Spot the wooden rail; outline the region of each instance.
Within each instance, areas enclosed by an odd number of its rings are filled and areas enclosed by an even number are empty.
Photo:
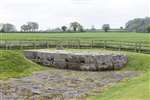
[[[33,41],[20,41],[13,40],[9,41],[1,41],[0,44],[0,49],[12,50],[13,49],[34,49],[51,48],[56,48],[58,46],[63,46],[65,48],[99,48],[110,49],[117,50],[122,51],[120,50],[131,51],[143,53],[147,53],[150,54],[150,43],[148,42],[133,42],[119,41],[103,40],[54,40],[38,41],[40,40],[36,41],[37,40]]]

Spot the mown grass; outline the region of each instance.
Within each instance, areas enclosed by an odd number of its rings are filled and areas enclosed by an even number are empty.
[[[71,40],[75,39],[84,40],[107,40],[124,41],[131,41],[135,42],[140,41],[149,42],[150,40],[149,41],[150,37],[150,34],[146,33],[137,33],[121,32],[123,33],[119,32],[115,33],[111,32],[106,33],[104,32],[91,33],[87,32],[89,33],[85,32],[87,33],[1,33],[1,40],[20,40],[18,41],[25,40],[44,40],[42,41],[47,40]]]
[[[126,53],[128,57],[128,63],[126,67],[125,66],[124,70],[133,70],[140,71],[149,72],[150,70],[150,55],[148,54],[144,54],[136,53],[126,52]]]
[[[125,68],[122,70],[128,70],[139,71],[143,72],[143,75],[139,77],[132,79],[127,79],[115,85],[113,85],[109,87],[105,88],[104,92],[102,94],[101,92],[99,96],[93,96],[88,98],[88,100],[150,100],[150,55],[126,52],[127,56],[128,54],[129,61]]]
[[[45,69],[44,68],[24,58],[23,53],[22,55],[21,51],[8,51],[0,50],[0,79],[6,79],[10,78],[19,77],[26,76],[32,74],[32,72],[37,71]]]
[[[131,80],[125,80],[121,82],[116,85],[105,89],[103,93],[100,94],[102,95],[90,97],[88,100],[149,100],[150,98],[150,75],[149,77],[150,73],[148,72],[144,74],[144,75]]]

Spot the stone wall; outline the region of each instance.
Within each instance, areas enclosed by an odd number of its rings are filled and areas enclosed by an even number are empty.
[[[57,51],[24,51],[25,57],[39,64],[41,64],[47,66],[51,66],[62,69],[70,69],[74,70],[89,71],[93,71],[110,70],[116,70],[120,69],[124,67],[128,60],[127,61],[127,56],[123,54],[103,54],[97,53],[79,52],[75,52]]]

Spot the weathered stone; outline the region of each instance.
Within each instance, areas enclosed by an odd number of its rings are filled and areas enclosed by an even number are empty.
[[[136,76],[140,75],[139,72],[125,71],[120,71],[92,72],[86,71],[88,72],[73,71],[63,70],[51,68],[49,68],[49,70],[36,73],[33,73],[33,75],[22,78],[8,80],[4,81],[6,82],[0,81],[0,89],[1,89],[0,93],[0,97],[4,100],[71,100],[76,98],[79,100],[86,100],[86,97],[90,95],[98,95],[104,88],[110,84],[114,84],[126,78],[132,78]]]
[[[127,61],[127,56],[122,54],[107,54],[93,53],[83,52],[77,53],[79,52],[74,52],[58,51],[40,51],[36,50],[34,51],[27,50],[29,51],[24,51],[25,56],[29,59],[33,60],[33,61],[46,66],[53,66],[57,68],[64,69],[80,70],[85,71],[91,71],[108,70],[115,70],[120,69],[124,67],[128,60]]]

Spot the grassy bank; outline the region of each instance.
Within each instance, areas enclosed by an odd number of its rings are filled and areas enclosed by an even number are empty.
[[[140,71],[149,72],[150,70],[150,55],[148,54],[144,54],[136,53],[126,52],[126,53],[128,56],[128,63],[124,70],[133,70]]]
[[[0,79],[5,79],[14,77],[18,77],[30,75],[33,71],[38,71],[43,69],[45,69],[40,66],[36,64],[35,64],[28,60],[24,58],[23,54],[19,51],[4,51],[0,50]]]
[[[114,86],[107,87],[103,93],[99,93],[101,94],[98,96],[89,97],[89,99],[87,100],[149,100],[150,96],[150,55],[143,54],[131,53],[125,53],[128,55],[129,61],[125,69],[122,70],[126,70],[141,71],[144,73],[142,76],[141,76],[134,79],[129,80],[125,80]]]
[[[121,82],[114,86],[110,87],[106,89],[105,90],[103,93],[100,94],[102,95],[90,97],[88,100],[149,100],[150,96],[150,73],[148,72],[146,73],[142,76],[134,79],[132,80],[125,80]]]

